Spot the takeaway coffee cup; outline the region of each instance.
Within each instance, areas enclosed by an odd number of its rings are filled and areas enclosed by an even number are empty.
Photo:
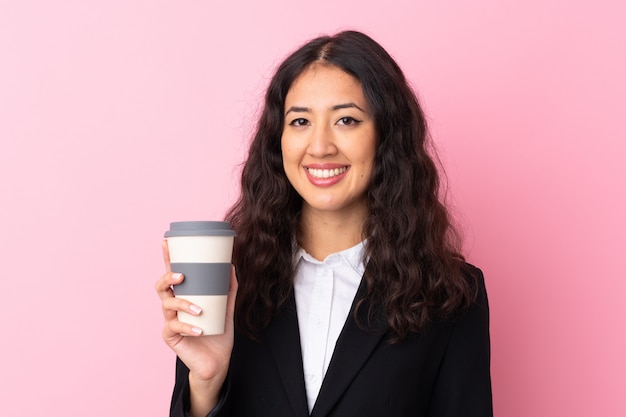
[[[201,315],[195,316],[179,310],[178,319],[182,322],[201,328],[204,335],[224,334],[226,306],[230,280],[232,251],[235,233],[228,222],[216,221],[185,221],[170,223],[170,228],[165,234],[168,244],[172,272],[181,272],[185,276],[182,283],[174,286],[174,293],[176,297],[185,299],[202,308]]]

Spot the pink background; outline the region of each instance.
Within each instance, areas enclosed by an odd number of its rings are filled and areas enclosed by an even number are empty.
[[[451,203],[465,232],[468,258],[486,273],[492,313],[492,370],[495,413],[499,416],[625,416],[626,357],[626,273],[626,186],[626,33],[622,27],[626,11],[619,1],[371,1],[212,1],[120,0],[98,1],[4,1],[0,1],[0,185],[2,284],[0,307],[0,415],[155,416],[166,416],[173,379],[174,356],[161,341],[162,316],[153,284],[163,271],[160,249],[161,236],[171,220],[219,218],[236,195],[238,173],[263,90],[275,64],[304,39],[350,27],[368,32],[395,56],[423,100],[449,178]]]

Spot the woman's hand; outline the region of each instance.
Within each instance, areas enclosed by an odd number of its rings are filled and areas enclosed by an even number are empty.
[[[189,376],[191,392],[192,410],[199,406],[203,410],[208,407],[207,413],[214,407],[217,401],[221,387],[226,377],[233,345],[234,331],[233,319],[234,307],[237,289],[237,282],[233,267],[231,277],[227,305],[225,333],[221,335],[201,336],[201,330],[191,325],[180,322],[177,318],[177,311],[183,311],[196,316],[201,313],[199,308],[188,301],[175,297],[171,285],[180,284],[184,278],[181,274],[172,273],[170,267],[169,252],[166,239],[163,244],[163,253],[166,269],[166,273],[157,281],[155,288],[162,302],[162,308],[165,321],[163,336],[165,342],[190,370]],[[206,401],[206,408],[199,404]]]

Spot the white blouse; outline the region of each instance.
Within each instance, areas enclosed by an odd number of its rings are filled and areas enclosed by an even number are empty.
[[[317,260],[301,248],[296,251],[294,260],[296,268],[295,270],[294,287],[302,353],[303,365],[309,413],[313,408],[333,353],[336,342],[347,318],[365,269],[363,257],[364,241],[353,247],[330,255],[322,261]]]

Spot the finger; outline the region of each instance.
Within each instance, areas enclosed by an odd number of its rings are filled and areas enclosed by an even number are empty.
[[[162,240],[162,246],[163,254],[166,270],[166,272],[171,272],[169,251],[167,239]]]
[[[164,339],[175,339],[182,334],[196,336],[202,334],[202,329],[186,323],[180,322],[178,319],[178,312],[182,311],[196,316],[202,313],[202,309],[187,300],[180,298],[171,297],[167,299],[163,300],[162,307],[165,323],[163,334]]]
[[[183,274],[178,273],[166,272],[155,284],[155,289],[160,298],[163,300],[167,298],[172,298],[174,295],[172,290],[172,286],[179,284],[184,280]]]
[[[181,322],[176,319],[166,321],[162,334],[163,338],[168,344],[172,341],[179,341],[181,335],[194,336],[198,336],[202,335],[202,329],[199,328],[186,323]]]
[[[198,306],[183,298],[171,297],[163,300],[162,305],[164,311],[172,312],[183,311],[192,315],[196,316],[202,314],[202,309]]]
[[[173,320],[178,320],[178,311],[183,311],[192,314],[196,314],[195,311],[190,308],[191,307],[184,302],[186,301],[179,298],[171,297],[169,298],[164,298],[162,301],[162,312],[164,319],[166,323]]]

